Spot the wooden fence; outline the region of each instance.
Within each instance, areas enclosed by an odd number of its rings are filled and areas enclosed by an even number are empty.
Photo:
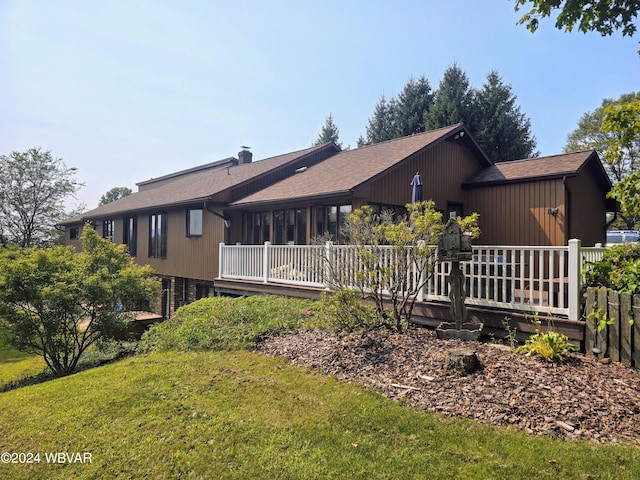
[[[640,368],[640,295],[633,295],[603,288],[591,287],[587,289],[585,311],[586,316],[585,347],[586,352],[592,352],[594,348],[599,350],[598,355],[608,355],[612,361],[618,361],[630,366]]]

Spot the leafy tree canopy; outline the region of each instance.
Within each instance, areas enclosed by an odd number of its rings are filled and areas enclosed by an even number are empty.
[[[603,130],[603,124],[607,107],[616,104],[624,104],[640,100],[640,92],[631,92],[620,96],[617,100],[609,99],[603,99],[600,107],[591,112],[587,112],[579,119],[577,128],[568,135],[564,151],[569,152],[580,150],[595,149],[606,163],[605,165],[614,183],[619,182],[631,173],[636,171],[640,166],[640,134],[631,135],[625,142],[620,143],[619,134],[613,129]],[[612,156],[605,153],[611,149],[613,145],[618,145],[619,149],[614,161]]]
[[[148,302],[157,297],[159,285],[149,266],[138,266],[128,254],[124,246],[99,237],[87,224],[82,235],[83,252],[76,254],[72,247],[58,247],[20,249],[14,246],[0,251],[0,325],[8,337],[9,342],[17,349],[42,356],[53,373],[58,376],[68,375],[74,371],[82,354],[99,339],[111,336],[121,328],[126,311],[137,308],[139,302]]]
[[[596,31],[605,36],[611,35],[614,31],[622,30],[623,36],[633,36],[638,28],[635,23],[640,5],[639,0],[516,0],[515,10],[519,11],[524,8],[532,8],[520,18],[518,24],[524,24],[532,33],[537,30],[540,20],[557,13],[555,27],[570,32],[575,28],[584,33],[592,31]]]
[[[22,247],[47,244],[55,237],[55,225],[66,217],[64,202],[69,196],[73,196],[82,185],[75,180],[76,168],[67,168],[62,159],[55,158],[50,151],[44,151],[39,148],[33,148],[23,152],[14,151],[9,155],[0,155],[0,239],[4,243],[14,243]]]
[[[634,144],[638,145],[640,138],[640,99],[625,103],[615,103],[605,108],[602,132],[615,135],[616,141],[611,143],[604,153],[605,159],[608,164],[618,166],[625,162],[626,153],[633,148]],[[637,156],[633,171],[615,185],[609,195],[620,203],[620,214],[627,222],[628,228],[634,228],[640,220],[640,170],[637,163]]]
[[[101,206],[110,203],[119,199],[130,195],[133,193],[131,189],[127,187],[114,187],[107,192],[103,195],[101,197],[99,201],[99,206]]]

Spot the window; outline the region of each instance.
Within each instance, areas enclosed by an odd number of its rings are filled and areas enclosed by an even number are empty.
[[[343,243],[347,241],[343,234],[344,226],[352,210],[352,205],[343,205],[319,206],[312,209],[311,237],[317,237],[327,233],[333,242],[339,241]]]
[[[134,217],[125,217],[123,221],[123,242],[127,247],[129,252],[131,256],[136,256],[137,252],[137,219]]]
[[[202,299],[203,298],[215,296],[214,295],[213,287],[210,286],[205,284],[196,284],[196,300]]]
[[[451,216],[451,213],[454,213],[457,218],[458,218],[462,217],[463,213],[463,205],[459,203],[455,203],[449,202],[447,205],[447,214],[445,218],[443,219],[446,223]]]
[[[201,236],[203,231],[203,209],[188,209],[187,212],[187,236]]]
[[[69,238],[72,239],[78,239],[79,237],[79,227],[71,227],[69,231]]]
[[[243,243],[248,244],[261,244],[270,240],[270,212],[249,212],[244,214],[243,219]]]
[[[114,224],[113,220],[107,220],[103,221],[103,226],[102,237],[104,238],[108,238],[113,239],[114,237]]]
[[[167,213],[163,213],[159,214],[150,215],[149,220],[149,257],[158,258],[166,258],[167,240]]]

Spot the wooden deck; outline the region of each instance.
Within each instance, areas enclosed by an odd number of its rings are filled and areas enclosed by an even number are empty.
[[[536,326],[533,322],[533,315],[517,311],[467,305],[468,320],[475,323],[484,323],[484,334],[502,338],[507,334],[504,323],[506,318],[510,319],[508,324],[511,329],[516,329],[518,340],[528,339],[529,334],[535,332]],[[302,298],[319,299],[326,289],[304,286],[245,280],[236,280],[224,278],[217,278],[214,283],[216,294],[220,295],[241,296],[262,295],[271,294]],[[410,322],[434,329],[441,321],[451,321],[449,314],[449,304],[445,302],[429,302],[417,301]],[[555,330],[566,335],[573,341],[582,343],[584,339],[585,322],[568,320],[567,318],[539,315],[538,318],[541,322],[543,330],[550,322]]]

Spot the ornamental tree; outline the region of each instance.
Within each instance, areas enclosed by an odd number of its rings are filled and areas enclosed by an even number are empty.
[[[435,262],[435,247],[439,233],[443,230],[442,213],[436,210],[433,200],[406,205],[408,214],[396,219],[391,211],[376,212],[372,206],[364,206],[352,212],[344,228],[349,244],[357,246],[357,257],[337,260],[329,252],[325,257],[324,267],[331,273],[327,276],[332,286],[337,289],[356,288],[362,300],[372,301],[378,313],[388,326],[397,331],[402,331],[410,317],[420,292],[433,274]],[[478,215],[474,214],[459,220],[463,229],[476,238],[480,233],[477,225]],[[391,303],[392,311],[386,308]]]
[[[66,376],[74,371],[83,353],[99,339],[112,337],[121,330],[130,311],[158,296],[159,284],[150,267],[136,265],[122,244],[117,246],[108,240],[100,238],[94,230],[87,225],[81,238],[84,251],[76,254],[73,247],[57,247],[19,249],[15,247],[5,248],[0,254],[0,325],[6,333],[10,344],[19,350],[42,356],[55,376]]]

